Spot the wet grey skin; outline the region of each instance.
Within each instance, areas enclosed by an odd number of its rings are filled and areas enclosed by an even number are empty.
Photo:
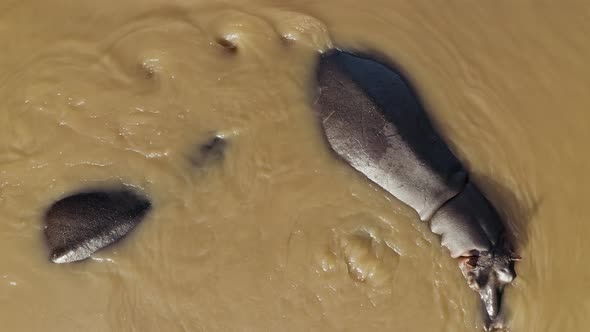
[[[55,263],[70,263],[87,259],[94,253],[121,240],[145,218],[151,209],[152,205],[149,199],[136,192],[130,187],[108,189],[90,190],[73,194],[57,201],[48,208],[44,217],[44,234],[50,253],[50,259]],[[220,162],[223,158],[226,146],[226,140],[221,135],[213,135],[205,141],[195,146],[194,150],[189,153],[187,157],[188,162],[195,168],[201,168],[211,166],[216,162]]]
[[[53,204],[47,211],[45,217],[45,235],[50,252],[50,259],[56,263],[69,263],[86,259],[93,253],[120,240],[142,220],[151,209],[151,204],[149,200],[128,189],[107,191],[103,190],[78,193],[64,198]]]
[[[403,77],[385,65],[370,58],[336,50],[321,56],[317,70],[317,94],[314,107],[318,114],[327,143],[338,156],[372,181],[416,211],[422,221],[429,222],[431,231],[441,236],[441,244],[449,250],[452,257],[457,259],[460,268],[470,287],[479,294],[484,309],[486,330],[502,327],[503,323],[499,317],[502,295],[505,286],[515,278],[514,261],[518,259],[505,238],[505,229],[498,213],[477,187],[469,180],[468,173],[436,132],[411,88]]]

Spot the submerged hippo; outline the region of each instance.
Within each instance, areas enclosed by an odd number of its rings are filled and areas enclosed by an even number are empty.
[[[66,197],[58,201],[49,208],[45,216],[45,234],[50,251],[50,259],[55,263],[68,263],[83,260],[90,257],[93,253],[121,239],[137,225],[151,209],[151,204],[149,200],[126,188],[118,190],[87,191]]]
[[[503,288],[515,278],[514,261],[520,258],[513,254],[505,236],[504,226],[496,210],[472,182],[460,163],[435,131],[415,96],[403,78],[384,65],[370,59],[339,51],[333,51],[321,57],[318,68],[317,81],[319,94],[315,104],[327,141],[336,154],[362,174],[416,211],[422,221],[429,221],[431,230],[442,237],[441,244],[450,250],[451,257],[458,259],[459,266],[469,286],[479,294],[486,313],[486,329],[498,327],[502,324],[498,318]]]
[[[48,208],[44,217],[44,234],[50,253],[50,259],[55,263],[70,263],[84,260],[90,258],[92,254],[122,239],[146,217],[151,209],[152,205],[150,200],[130,187],[124,187],[82,191],[68,196],[57,201]],[[222,160],[227,144],[226,139],[221,135],[214,135],[203,142],[196,145],[194,151],[190,151],[187,155],[187,161],[195,168],[200,168],[212,165]]]

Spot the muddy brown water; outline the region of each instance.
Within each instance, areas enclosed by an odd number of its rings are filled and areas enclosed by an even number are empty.
[[[585,331],[590,329],[590,271],[585,254],[590,251],[587,209],[590,192],[588,161],[590,86],[590,5],[582,1],[443,2],[366,0],[212,2],[208,1],[4,1],[0,5],[0,322],[5,331],[468,331],[482,329],[476,294],[468,289],[455,263],[413,211],[332,157],[321,139],[309,97],[317,52],[334,46],[378,53],[398,65],[412,82],[439,130],[507,221],[524,259],[517,266],[518,278],[505,297],[511,331]],[[95,254],[91,260],[69,265],[50,264],[43,238],[42,213],[53,201],[78,189],[122,183],[134,186],[151,197],[155,206],[148,218],[121,243]],[[221,164],[196,168],[186,161],[194,146],[217,131],[228,139],[228,150]]]

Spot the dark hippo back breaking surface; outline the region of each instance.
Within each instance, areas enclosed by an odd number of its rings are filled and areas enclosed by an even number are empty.
[[[318,75],[320,86],[319,111],[327,137],[334,150],[355,168],[398,198],[416,210],[422,220],[428,220],[437,209],[459,192],[466,182],[466,174],[458,161],[432,127],[417,100],[402,78],[379,63],[363,58],[340,52],[332,52],[321,60]]]
[[[92,253],[116,242],[125,236],[138,224],[142,221],[151,208],[151,202],[147,199],[128,189],[112,190],[90,191],[79,193],[63,198],[52,205],[48,210],[45,216],[45,235],[50,250],[51,260],[56,263],[68,263],[83,260],[90,257]]]
[[[321,121],[327,141],[336,154],[369,179],[415,210],[423,221],[429,221],[432,232],[441,236],[441,244],[449,249],[451,256],[459,259],[459,266],[470,287],[479,293],[486,315],[486,328],[500,327],[503,322],[498,318],[503,288],[514,279],[514,256],[504,238],[505,229],[495,209],[474,184],[469,182],[467,173],[439,135],[435,131],[417,98],[404,78],[384,65],[368,58],[340,51],[332,51],[320,58],[317,74],[318,96],[315,107]]]

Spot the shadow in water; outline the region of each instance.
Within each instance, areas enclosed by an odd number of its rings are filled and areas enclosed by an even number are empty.
[[[530,233],[530,223],[534,218],[538,212],[542,199],[538,197],[528,190],[523,190],[519,193],[505,185],[499,181],[486,175],[476,174],[471,178],[485,193],[486,197],[490,200],[500,215],[506,229],[506,236],[516,252],[520,252],[522,248],[526,246],[528,242]]]

